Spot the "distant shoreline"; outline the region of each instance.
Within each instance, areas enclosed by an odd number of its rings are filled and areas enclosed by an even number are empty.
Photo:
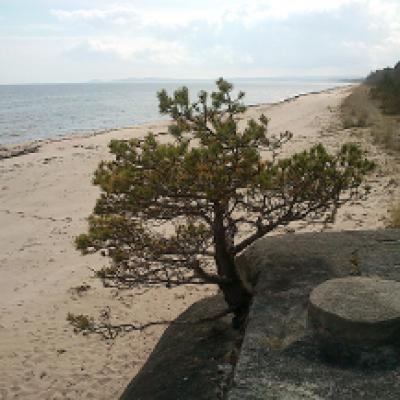
[[[0,86],[29,86],[52,85],[65,85],[100,84],[149,83],[178,82],[207,82],[214,81],[214,78],[186,78],[182,79],[176,78],[170,78],[147,77],[143,78],[132,78],[108,80],[95,79],[87,81],[77,82],[24,82],[0,83]],[[313,82],[317,81],[322,82],[330,82],[334,81],[342,83],[359,83],[365,79],[362,77],[339,77],[311,76],[309,77],[297,76],[291,77],[223,77],[229,81],[243,82],[248,81],[254,82],[261,81],[269,81],[273,82],[280,81],[292,81]]]
[[[59,142],[74,139],[82,139],[114,132],[141,127],[145,128],[148,125],[158,124],[169,120],[158,119],[132,125],[105,129],[101,129],[85,133],[72,133],[50,138],[35,139],[7,144],[9,143],[3,144],[0,141],[0,160],[2,159],[15,157],[39,151],[40,147],[44,144]],[[348,83],[320,90],[300,93],[283,99],[283,100],[272,102],[252,104],[247,105],[248,108],[266,107],[288,103],[304,96],[326,93],[343,88],[343,87],[357,85],[354,83]]]

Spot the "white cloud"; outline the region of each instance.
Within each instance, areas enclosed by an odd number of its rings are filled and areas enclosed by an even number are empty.
[[[7,24],[0,24],[0,38],[4,35],[3,46],[2,69],[11,77],[15,71],[35,82],[34,70],[38,76],[50,65],[46,73],[58,80],[63,74],[73,80],[96,77],[107,78],[150,75],[181,77],[217,76],[223,74],[250,76],[293,74],[328,74],[332,72],[340,74],[354,73],[362,75],[370,69],[394,64],[400,57],[400,0],[201,0],[95,0],[37,0],[45,4],[46,11],[53,7],[51,18],[36,18],[34,12],[30,21],[6,20]],[[45,42],[41,40],[29,41],[34,36],[50,39]],[[21,37],[18,41],[11,41],[11,35]],[[27,64],[31,72],[22,72]]]
[[[382,25],[386,27],[389,31],[395,31],[396,34],[400,34],[400,2],[397,0],[384,0],[386,1],[369,0],[368,5],[369,13],[373,19],[379,19]]]
[[[188,62],[189,58],[183,45],[177,41],[162,41],[148,37],[140,37],[132,39],[124,39],[112,37],[110,38],[89,38],[84,43],[80,43],[74,47],[79,48],[86,47],[88,51],[103,54],[110,54],[118,57],[122,60],[127,61],[132,60],[139,56],[145,56],[147,60],[162,65],[167,65],[180,64]]]
[[[236,19],[241,21],[247,25],[251,25],[264,20],[271,19],[277,19],[279,20],[286,19],[293,15],[300,14],[306,14],[320,12],[330,12],[340,8],[345,5],[359,2],[362,0],[303,0],[257,0],[252,2],[240,1],[235,13]]]
[[[198,55],[204,60],[212,60],[212,63],[216,64],[229,65],[250,65],[254,63],[254,57],[250,54],[246,53],[242,51],[239,51],[232,46],[222,45],[215,45],[210,48],[204,50]]]
[[[155,27],[159,26],[174,27],[185,27],[196,21],[200,21],[217,22],[221,17],[221,13],[213,14],[208,11],[192,11],[163,9],[161,10],[148,10],[144,8],[139,8],[131,6],[114,5],[100,9],[97,8],[93,9],[61,10],[52,10],[52,14],[63,22],[85,22],[90,23],[98,21],[106,21],[113,24],[120,25],[136,24],[137,27]]]
[[[69,10],[57,9],[52,10],[52,14],[64,22],[84,22],[91,23],[97,21],[106,21],[118,25],[135,23],[142,27],[153,26],[184,27],[199,21],[217,25],[226,22],[240,23],[246,26],[250,26],[266,19],[284,19],[294,14],[318,12],[329,12],[348,4],[363,2],[360,0],[255,0],[251,1],[245,0],[229,1],[223,0],[217,3],[213,1],[202,2],[200,6],[195,3],[190,8],[174,7],[161,3],[156,7],[151,9],[144,6],[139,7],[127,4],[114,4],[108,7]]]
[[[368,28],[369,30],[382,33],[381,39],[373,42],[366,40],[350,41],[345,41],[341,44],[352,52],[362,52],[367,55],[369,60],[371,69],[381,68],[392,64],[394,60],[396,61],[400,59],[400,2],[395,0],[369,0],[364,2],[369,15],[370,21]]]
[[[251,0],[221,0],[217,3],[213,0],[203,0],[202,3],[186,1],[185,7],[156,1],[157,4],[150,7],[143,3],[139,6],[134,6],[132,2],[116,3],[106,6],[94,8],[68,9],[55,9],[51,11],[58,20],[65,24],[83,23],[95,26],[98,30],[103,31],[110,23],[116,29],[121,29],[122,32],[132,32],[150,30],[158,31],[162,29],[190,29],[194,31],[198,30],[198,23],[204,28],[204,23],[213,33],[218,33],[226,24],[230,23],[250,29],[254,28],[270,20],[281,21],[297,15],[309,15],[317,13],[333,13],[345,6],[356,5],[364,12],[368,12],[370,20],[368,28],[380,27],[386,29],[388,42],[397,44],[400,39],[400,7],[399,0]]]

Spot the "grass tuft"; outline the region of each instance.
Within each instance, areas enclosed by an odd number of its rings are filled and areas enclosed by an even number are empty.
[[[380,108],[379,102],[373,99],[370,94],[370,88],[364,85],[361,85],[354,88],[352,92],[341,104],[341,117],[344,129],[355,128],[369,128],[372,136],[375,143],[389,150],[400,151],[400,122],[396,117],[384,115]]]
[[[363,85],[354,88],[351,94],[346,98],[344,100],[341,105],[341,114],[343,126],[346,129],[357,127],[363,128],[371,126],[379,116],[379,112],[369,98],[369,88]]]

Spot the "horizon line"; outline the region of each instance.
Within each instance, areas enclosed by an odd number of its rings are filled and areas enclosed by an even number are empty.
[[[0,82],[0,86],[10,86],[33,85],[53,85],[96,84],[119,83],[128,83],[152,81],[164,82],[201,81],[214,81],[219,78],[179,78],[157,77],[141,77],[139,78],[128,78],[106,79],[94,79],[79,81],[28,82],[11,82],[13,83]],[[358,75],[287,75],[283,75],[281,76],[262,76],[248,77],[238,76],[224,77],[224,79],[229,80],[287,80],[291,79],[314,80],[320,79],[325,80],[333,79],[338,81],[343,80],[343,81],[350,80],[348,81],[362,80],[366,77]]]

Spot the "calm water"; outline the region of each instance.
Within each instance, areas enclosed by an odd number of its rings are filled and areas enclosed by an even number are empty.
[[[214,89],[213,81],[158,81],[131,83],[52,84],[42,85],[0,85],[0,144],[16,143],[34,139],[53,138],[68,134],[85,134],[112,128],[124,127],[160,119],[156,96],[156,92],[162,88],[166,89],[170,92],[178,87],[185,85],[189,87],[193,96],[203,89],[210,90]],[[337,81],[287,80],[247,80],[233,81],[237,88],[246,92],[245,103],[252,104],[275,102],[302,93],[316,91],[344,84]]]

